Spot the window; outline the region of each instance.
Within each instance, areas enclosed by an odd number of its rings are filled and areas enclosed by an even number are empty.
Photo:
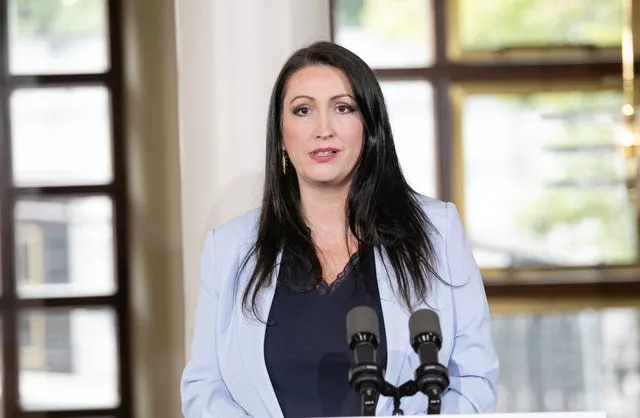
[[[634,162],[621,146],[625,133],[623,106],[629,102],[629,92],[623,89],[622,40],[626,29],[640,30],[637,14],[625,9],[623,0],[332,0],[332,34],[334,41],[356,52],[373,68],[383,88],[402,167],[411,185],[422,193],[456,203],[482,273],[494,318],[494,338],[502,363],[499,412],[514,412],[606,409],[613,418],[631,418],[640,414],[640,377],[637,353],[640,349],[640,199],[627,170]]]
[[[456,59],[487,59],[491,58],[541,61],[556,59],[562,60],[573,59],[581,61],[591,58],[599,59],[619,56],[623,25],[622,1],[600,0],[579,0],[560,3],[550,0],[493,0],[478,2],[471,0],[454,0],[447,8],[450,23],[447,35],[447,49],[450,57]]]
[[[126,204],[123,149],[122,68],[120,2],[111,0],[9,0],[0,4],[0,317],[2,327],[2,405],[0,417],[26,417],[39,415],[132,417],[130,351],[128,346]]]
[[[462,177],[455,200],[461,203],[469,235],[479,264],[485,268],[549,268],[628,265],[638,262],[636,211],[625,184],[625,160],[617,145],[620,128],[620,110],[624,103],[621,91],[585,85],[551,89],[493,84],[478,88],[462,86],[453,90],[454,120],[459,131],[455,138],[463,141],[454,147],[459,153],[454,158]]]
[[[499,382],[499,410],[520,412],[606,410],[609,417],[636,417],[640,415],[640,406],[636,384],[640,365],[639,345],[640,309],[627,307],[565,309],[531,312],[494,313],[492,324],[495,344],[501,363],[501,374]]]

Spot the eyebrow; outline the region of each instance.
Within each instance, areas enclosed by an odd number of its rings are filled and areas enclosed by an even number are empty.
[[[299,95],[297,96],[296,96],[290,100],[290,104],[294,102],[295,100],[304,98],[312,101],[316,101],[313,97],[305,95]],[[330,100],[336,100],[343,97],[348,97],[352,99],[352,100],[356,100],[355,99],[352,95],[346,93],[337,95],[331,97]]]

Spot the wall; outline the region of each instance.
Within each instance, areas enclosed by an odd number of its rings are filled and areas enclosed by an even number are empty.
[[[185,308],[185,339],[189,343],[198,288],[200,255],[204,236],[207,230],[258,204],[262,186],[266,113],[272,85],[281,66],[289,55],[298,47],[320,39],[330,39],[329,2],[325,0],[236,0],[196,0],[176,3],[178,51],[181,177]]]

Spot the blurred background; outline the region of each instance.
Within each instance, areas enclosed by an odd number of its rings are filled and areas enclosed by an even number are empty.
[[[376,71],[386,98],[402,167],[411,185],[421,193],[456,203],[483,275],[492,312],[494,340],[501,360],[499,412],[606,410],[611,418],[640,418],[640,219],[636,65],[640,23],[640,0],[249,0],[0,0],[0,254],[1,398],[0,417],[180,417],[178,381],[187,355],[198,283],[200,253],[205,231],[258,204],[263,174],[265,120],[269,94],[279,68],[294,49],[319,39],[333,40],[357,53]]]

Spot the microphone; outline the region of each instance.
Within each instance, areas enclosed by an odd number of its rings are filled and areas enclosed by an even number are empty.
[[[376,350],[379,344],[379,328],[378,317],[374,310],[366,306],[359,306],[350,310],[346,319],[347,342],[354,353],[355,366],[349,370],[349,383],[360,395],[362,399],[362,416],[374,416],[379,394],[383,390],[384,382],[381,369],[376,361]]]
[[[413,313],[409,320],[410,341],[414,351],[418,354],[420,361],[420,365],[415,372],[414,379],[418,390],[426,395],[429,399],[428,414],[440,414],[440,396],[449,385],[448,370],[438,362],[438,352],[441,347],[442,339],[439,319],[437,315],[434,311],[427,309],[422,309]]]

